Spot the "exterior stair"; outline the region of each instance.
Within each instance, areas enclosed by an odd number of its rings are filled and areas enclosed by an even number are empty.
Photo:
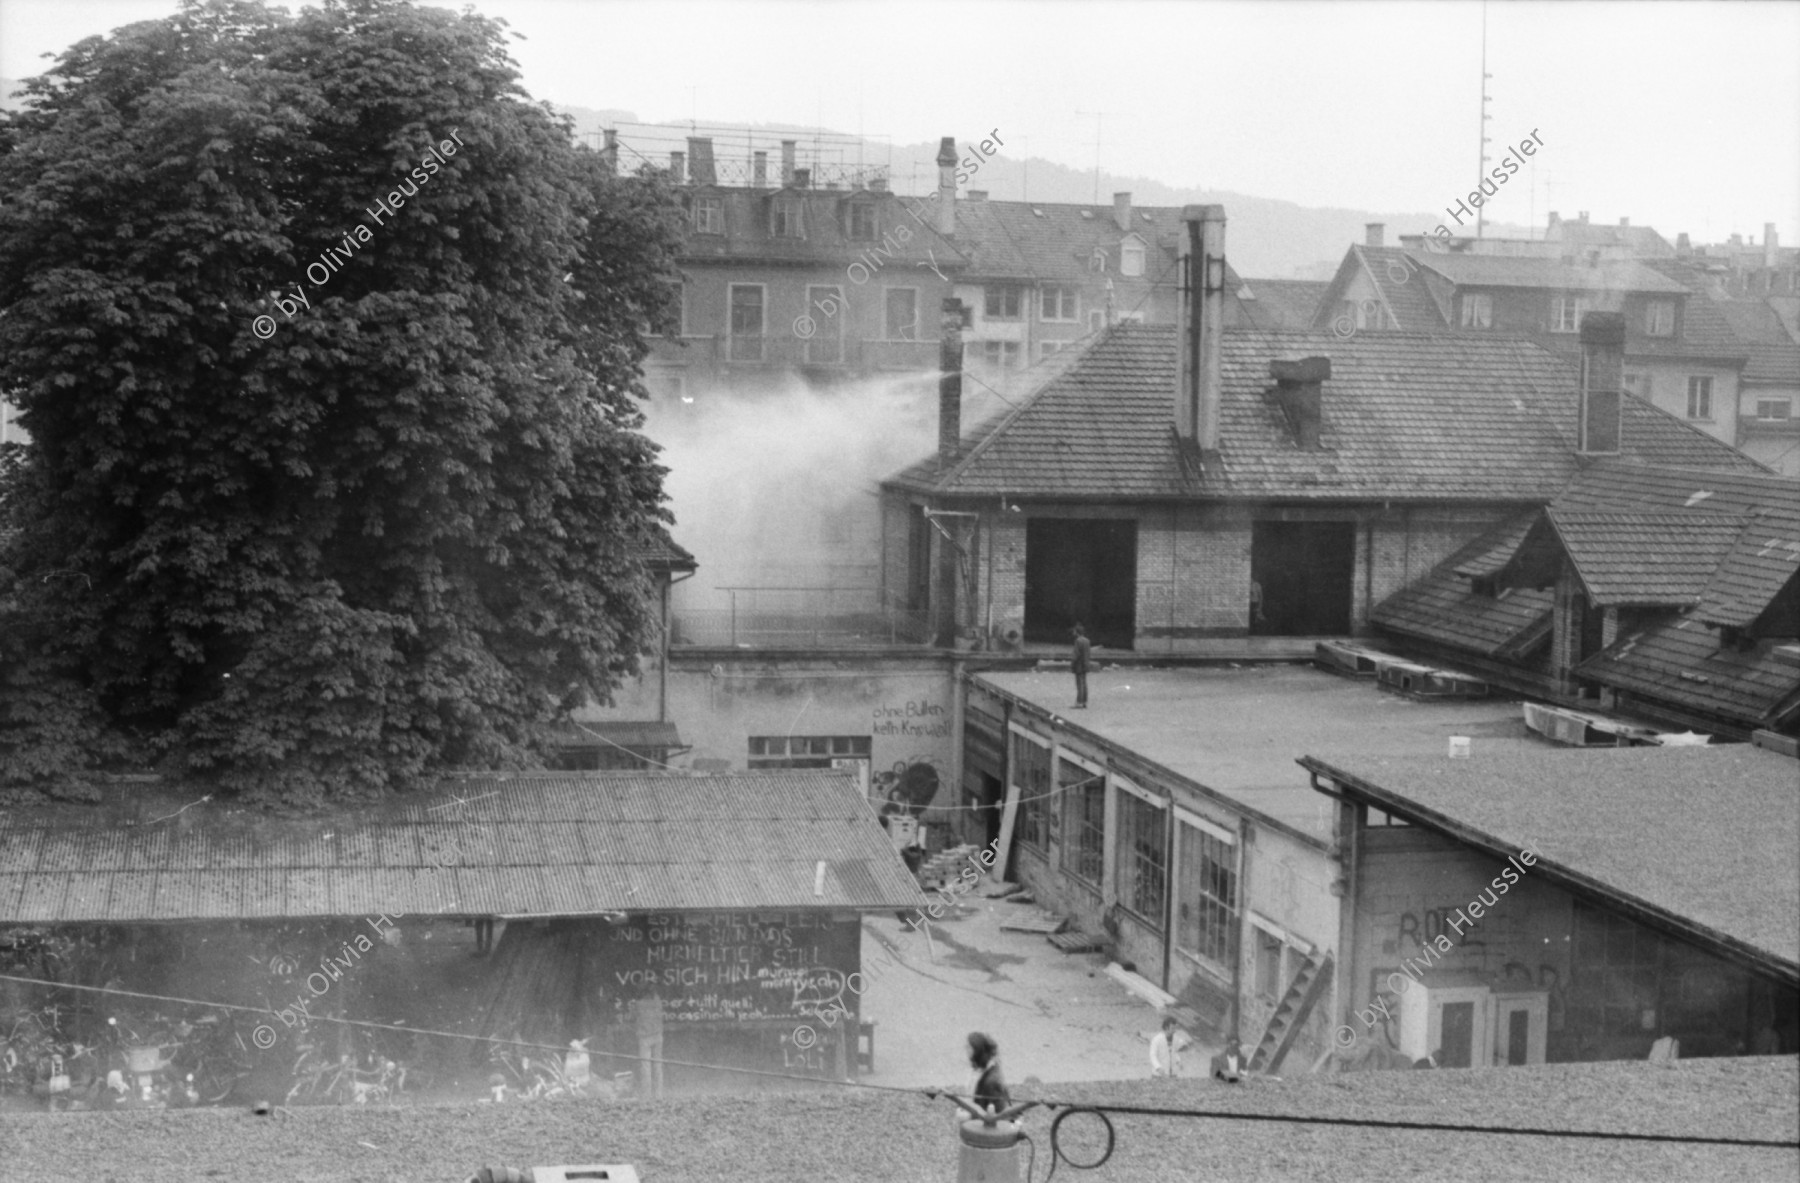
[[[1326,955],[1321,958],[1306,957],[1272,1015],[1261,1039],[1251,1055],[1248,1066],[1249,1071],[1271,1074],[1277,1071],[1315,1004],[1329,983],[1333,964],[1331,957]]]

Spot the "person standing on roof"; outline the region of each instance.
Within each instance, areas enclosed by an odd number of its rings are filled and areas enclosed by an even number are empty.
[[[1080,623],[1076,623],[1072,630],[1073,641],[1071,667],[1075,679],[1077,699],[1075,708],[1084,708],[1088,707],[1087,696],[1087,679],[1091,650],[1091,644]]]

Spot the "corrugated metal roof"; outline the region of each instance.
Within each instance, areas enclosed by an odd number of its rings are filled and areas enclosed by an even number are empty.
[[[0,922],[53,923],[252,919],[419,912],[548,916],[618,911],[830,908],[884,910],[918,905],[923,898],[848,771],[784,770],[722,773],[538,773],[456,777],[445,781],[437,793],[322,818],[272,819],[201,802],[169,817],[182,802],[166,790],[114,785],[98,805],[17,809],[0,816]],[[822,894],[813,894],[817,866],[826,863]]]

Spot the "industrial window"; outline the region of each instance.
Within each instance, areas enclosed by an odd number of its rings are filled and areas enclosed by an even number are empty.
[[[1711,420],[1713,416],[1712,399],[1712,378],[1708,376],[1694,376],[1688,378],[1687,395],[1687,418],[1694,420]]]
[[[988,366],[1000,369],[1016,368],[1019,363],[1020,347],[1018,342],[986,341],[981,343],[983,351],[983,360]]]
[[[1253,926],[1255,939],[1254,990],[1259,997],[1269,1000],[1276,1000],[1282,992],[1282,957],[1285,946],[1280,937],[1260,927]]]
[[[990,285],[984,288],[984,318],[995,320],[1015,320],[1020,318],[1020,287],[1013,285]]]
[[[1049,749],[1015,732],[1012,736],[1011,776],[1018,793],[1018,802],[1015,825],[1021,842],[1042,852],[1049,850],[1049,833],[1048,820],[1051,801],[1051,753]]]
[[[1120,272],[1125,277],[1141,277],[1145,270],[1145,249],[1140,241],[1128,240],[1121,245]]]
[[[721,198],[696,198],[693,207],[693,225],[695,233],[704,234],[720,235],[724,233],[723,203]]]
[[[1488,329],[1492,327],[1492,297],[1488,294],[1466,294],[1461,297],[1461,328]]]
[[[752,769],[763,768],[831,768],[835,759],[858,758],[868,760],[873,752],[871,736],[840,736],[751,736],[748,740],[748,767]]]
[[[764,286],[757,284],[734,284],[729,286],[730,320],[730,358],[734,361],[761,361],[764,357]]]
[[[1041,288],[1041,318],[1046,321],[1070,322],[1078,320],[1078,289],[1071,286],[1052,285]]]
[[[1118,797],[1119,830],[1116,863],[1118,878],[1118,900],[1123,906],[1160,929],[1165,922],[1167,877],[1166,836],[1167,810],[1127,790],[1121,790]]]
[[[863,241],[873,241],[876,237],[876,209],[873,204],[866,202],[856,202],[849,206],[849,236],[852,240]]]
[[[1062,870],[1098,889],[1103,882],[1104,848],[1105,777],[1068,760],[1059,760],[1057,772],[1062,799],[1066,840],[1063,845]]]
[[[803,238],[802,213],[803,206],[798,200],[778,200],[771,201],[771,214],[770,232],[773,237]]]
[[[804,338],[804,361],[810,365],[833,365],[843,362],[844,301],[842,287],[835,285],[809,285],[807,289],[807,303],[805,317],[812,325],[812,332]]]
[[[1567,333],[1578,332],[1580,319],[1588,310],[1588,301],[1582,298],[1570,297],[1557,297],[1553,300],[1552,321],[1552,332]]]
[[[918,331],[918,293],[916,288],[887,288],[885,298],[885,335],[888,340],[916,341],[920,339]]]
[[[1788,421],[1792,416],[1792,400],[1787,398],[1777,399],[1758,399],[1756,403],[1756,418],[1763,420]]]
[[[1645,333],[1651,336],[1672,336],[1674,332],[1675,306],[1672,300],[1653,300],[1646,303]]]
[[[1235,954],[1238,899],[1235,845],[1178,816],[1177,843],[1176,947],[1228,973]]]

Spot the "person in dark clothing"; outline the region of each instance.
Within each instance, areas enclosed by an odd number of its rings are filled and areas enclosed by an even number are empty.
[[[1085,633],[1082,625],[1078,623],[1072,629],[1073,642],[1071,667],[1076,683],[1077,700],[1075,706],[1079,708],[1087,708],[1087,676],[1091,651],[1091,644]]]
[[[1000,1072],[997,1043],[989,1036],[976,1031],[968,1036],[970,1063],[976,1075],[971,1094],[975,1105],[991,1113],[997,1113],[1011,1106],[1011,1097]]]

